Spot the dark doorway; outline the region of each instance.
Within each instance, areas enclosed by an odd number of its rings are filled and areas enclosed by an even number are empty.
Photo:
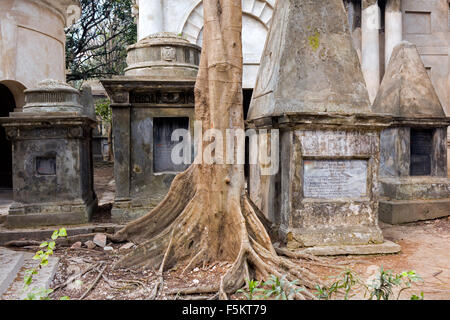
[[[423,129],[411,129],[411,151],[410,174],[412,176],[426,176],[431,175],[431,157],[433,146],[433,130]]]
[[[189,130],[189,118],[185,117],[162,117],[153,119],[153,141],[154,171],[155,173],[168,172],[181,172],[187,169],[187,165],[183,164],[173,164],[171,156],[173,148],[179,143],[171,140],[172,135],[175,130],[180,129]]]
[[[12,148],[11,143],[6,137],[6,133],[4,128],[0,126],[0,154],[1,152],[0,161],[0,189],[12,189]],[[0,84],[0,117],[8,117],[10,112],[13,112],[16,106],[14,97],[10,90],[4,85]]]

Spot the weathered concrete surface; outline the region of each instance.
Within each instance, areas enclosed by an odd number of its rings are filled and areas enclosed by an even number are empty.
[[[18,272],[22,266],[24,261],[24,253],[20,252],[17,252],[0,247],[0,298],[4,293],[10,286],[16,277]]]
[[[80,8],[79,0],[55,0],[49,1],[39,0],[35,1],[27,0],[0,0],[0,82],[4,83],[13,90],[18,108],[23,106],[23,93],[18,88],[30,88],[36,86],[39,81],[50,78],[61,80],[65,80],[65,48],[66,36],[64,32],[64,28],[73,24],[78,18],[76,9]]]
[[[380,180],[381,186],[380,219],[385,222],[395,224],[422,220],[433,219],[450,215],[450,182],[448,178],[447,155],[447,127],[450,122],[445,113],[417,50],[413,43],[403,42],[394,48],[388,69],[373,107],[378,112],[394,114],[394,120],[391,128],[384,130],[381,135],[381,161]]]
[[[383,235],[378,226],[378,180],[380,131],[390,124],[386,116],[373,114],[370,109],[368,95],[357,54],[353,46],[343,2],[339,0],[325,1],[290,1],[278,1],[261,66],[256,89],[252,101],[248,123],[256,128],[280,129],[280,171],[275,176],[263,177],[257,165],[252,167],[250,173],[250,195],[271,221],[278,226],[280,239],[290,248],[319,246],[383,244]]]
[[[23,238],[31,240],[40,241],[44,241],[50,238],[55,229],[53,228],[29,229],[19,229],[11,230],[4,228],[0,228],[0,245],[4,245],[8,242],[21,239]],[[79,226],[68,226],[66,229],[69,237],[70,236],[98,233],[104,233],[113,234],[122,228],[122,225],[110,224],[97,224],[99,225],[91,224],[93,225]]]
[[[430,220],[450,216],[450,199],[437,200],[414,200],[404,201],[400,200],[384,201],[380,201],[379,208],[379,214],[381,221],[392,224],[399,224],[426,220]]]
[[[380,244],[356,245],[350,245],[328,246],[317,246],[309,248],[298,250],[296,252],[304,254],[311,254],[317,256],[328,256],[351,255],[366,255],[389,254],[393,254],[401,252],[401,246],[393,242],[387,240]]]
[[[7,135],[13,146],[13,173],[14,203],[10,206],[6,224],[12,228],[48,225],[75,224],[87,223],[97,205],[97,198],[93,188],[92,130],[95,126],[96,121],[85,115],[84,106],[80,104],[81,98],[79,91],[60,81],[46,80],[39,83],[37,87],[25,91],[26,101],[23,112],[12,112],[9,117],[0,119],[0,123],[5,127]],[[92,107],[87,104],[87,108]]]
[[[23,291],[23,281],[26,271],[36,267],[40,262],[32,259],[35,254],[29,253],[24,253],[25,259],[19,271],[15,276],[15,279],[8,289],[1,297],[1,299],[6,300],[23,300],[27,297],[27,293],[31,292],[33,289],[38,290],[43,288],[48,289],[58,268],[59,258],[51,257],[48,259],[49,263],[46,267],[39,270],[38,274],[33,276],[33,280],[27,291]]]
[[[396,116],[418,118],[422,117],[429,118],[437,117],[441,118],[445,117],[445,113],[431,81],[415,45],[405,41],[394,48],[391,59],[377,96],[373,105],[374,112],[392,114]]]
[[[127,63],[128,67],[125,70],[125,76],[149,76],[167,78],[183,78],[196,77],[200,58],[200,47],[174,34],[166,32],[161,32],[146,37],[128,48]]]
[[[370,113],[370,106],[368,94],[357,54],[353,46],[343,2],[340,0],[322,1],[304,0],[306,1],[286,0],[277,3],[271,28],[263,55],[256,85],[248,116],[249,120],[286,113],[315,112],[342,113]]]
[[[68,116],[49,116],[45,117],[22,113],[16,117],[2,119],[3,124],[7,129],[7,133],[12,141],[14,153],[13,170],[14,202],[10,207],[7,224],[11,227],[23,227],[30,226],[87,223],[96,206],[97,200],[93,187],[92,157],[90,143],[93,120],[86,117]],[[50,174],[37,174],[37,159],[54,159],[54,172]]]

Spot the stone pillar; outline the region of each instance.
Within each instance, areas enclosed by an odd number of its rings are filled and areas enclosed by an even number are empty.
[[[139,0],[138,4],[139,6],[139,11],[138,18],[139,22],[138,29],[138,41],[152,34],[158,33],[163,31],[163,11],[162,0]]]
[[[380,84],[380,45],[379,40],[380,18],[380,10],[377,0],[362,0],[362,69],[369,94],[370,102],[373,103],[377,94]]]
[[[401,4],[401,0],[388,0],[387,2],[385,16],[385,65],[387,69],[387,67],[394,47],[398,45],[402,40],[402,19]]]

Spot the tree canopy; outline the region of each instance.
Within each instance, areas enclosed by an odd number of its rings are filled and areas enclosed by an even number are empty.
[[[137,27],[134,21],[131,8],[132,4],[132,0],[100,0],[96,1],[88,0],[81,0],[82,10],[81,19],[71,27],[66,30],[66,63],[68,71],[67,77],[67,81],[73,81],[90,79],[95,78],[109,78],[115,75],[121,74],[126,66],[126,47],[136,42],[137,38]]]

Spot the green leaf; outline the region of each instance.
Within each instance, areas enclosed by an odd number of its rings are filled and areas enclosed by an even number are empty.
[[[51,238],[52,240],[56,240],[59,236],[59,234],[58,230],[55,230],[52,235]]]
[[[56,245],[55,241],[53,241],[48,244],[49,249],[53,249],[52,250],[54,249]]]
[[[41,263],[41,266],[47,266],[49,262],[47,259],[43,259]]]
[[[61,228],[59,231],[59,236],[61,237],[65,237],[67,236],[67,232],[65,228]]]
[[[67,296],[64,296],[59,299],[60,300],[69,300],[71,299]]]
[[[48,243],[46,240],[45,242],[41,243],[40,248],[42,248],[47,247]]]

